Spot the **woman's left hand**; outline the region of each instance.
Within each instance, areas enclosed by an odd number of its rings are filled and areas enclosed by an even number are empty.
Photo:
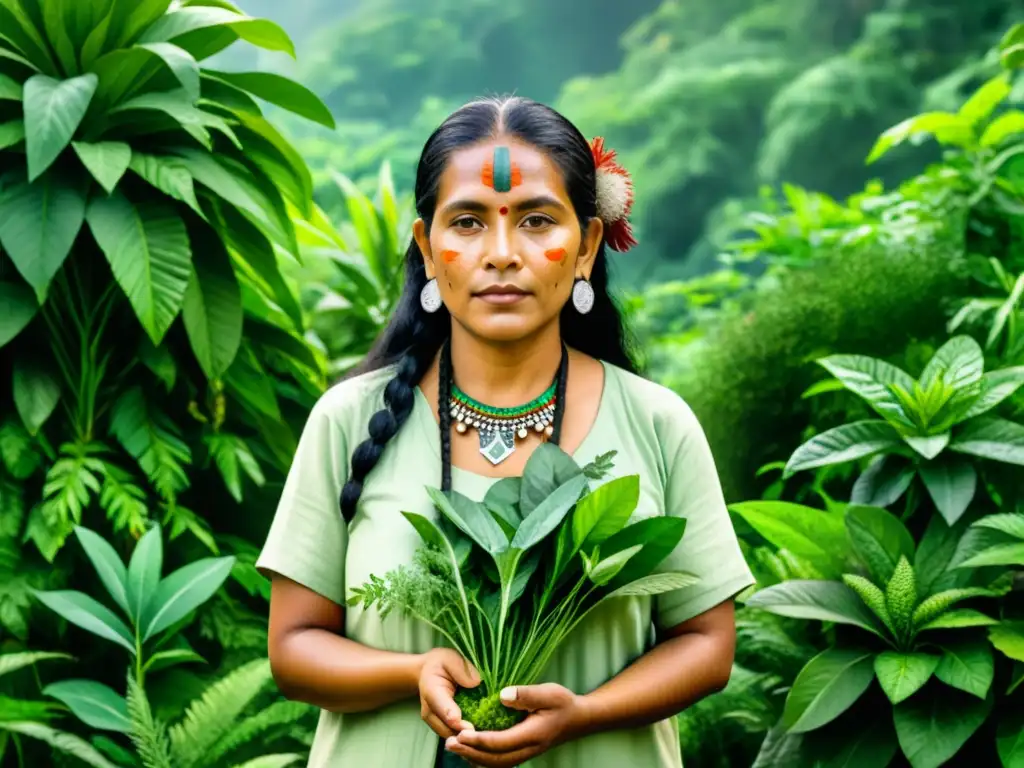
[[[511,768],[522,764],[559,744],[577,737],[583,730],[586,718],[581,697],[561,685],[548,683],[537,685],[507,688],[502,691],[502,702],[507,707],[526,711],[530,713],[522,722],[504,731],[481,731],[465,730],[447,740],[446,747],[453,753],[482,768]]]

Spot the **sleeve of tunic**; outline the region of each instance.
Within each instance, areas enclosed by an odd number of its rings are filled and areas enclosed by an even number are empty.
[[[711,450],[703,429],[689,406],[679,397],[670,397],[663,401],[657,424],[664,468],[665,515],[684,517],[687,523],[682,540],[663,562],[658,570],[681,570],[695,574],[701,580],[692,585],[654,597],[653,618],[657,629],[667,629],[692,618],[737,594],[755,581],[742,553],[726,504]]]
[[[264,574],[278,573],[337,603],[343,603],[345,592],[345,562],[349,531],[340,511],[340,494],[349,472],[350,442],[340,424],[338,398],[348,394],[340,387],[325,393],[314,406],[305,425],[263,548],[255,566]]]

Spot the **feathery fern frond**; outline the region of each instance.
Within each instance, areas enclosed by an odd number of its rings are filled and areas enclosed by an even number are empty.
[[[234,725],[236,720],[248,705],[271,680],[269,659],[259,658],[240,666],[209,686],[201,697],[190,704],[181,720],[170,729],[170,740],[172,753],[175,759],[175,768],[190,768],[201,764],[207,753]]]
[[[127,700],[128,713],[132,726],[130,737],[145,768],[176,768],[172,763],[165,725],[154,718],[146,695],[133,676],[128,673]]]
[[[234,727],[207,752],[209,764],[215,764],[232,751],[251,742],[273,727],[293,723],[301,718],[313,708],[305,703],[293,701],[277,701],[258,713],[244,720]]]
[[[15,699],[0,695],[0,722],[25,722],[29,721],[42,723],[46,722],[62,708],[52,702]]]
[[[89,743],[74,735],[60,731],[43,724],[35,722],[8,722],[0,724],[0,729],[30,737],[45,742],[55,749],[75,757],[93,768],[120,768],[105,757]]]
[[[111,431],[123,447],[139,464],[163,498],[170,503],[175,502],[177,494],[189,487],[190,483],[184,466],[191,463],[191,452],[187,444],[177,435],[177,429],[169,417],[147,401],[141,387],[133,387],[122,394],[113,407],[111,415]]]
[[[147,531],[148,508],[145,490],[135,483],[135,479],[129,472],[111,463],[104,463],[104,478],[100,498],[100,503],[112,523],[114,532],[118,532],[126,528],[136,539]]]

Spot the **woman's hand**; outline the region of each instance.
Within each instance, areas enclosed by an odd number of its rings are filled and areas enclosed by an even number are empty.
[[[502,701],[507,707],[526,711],[530,713],[522,722],[504,731],[483,731],[465,730],[447,739],[446,748],[474,765],[486,768],[509,768],[520,765],[562,743],[574,739],[585,730],[587,717],[582,698],[561,685],[549,683],[538,685],[507,688],[502,691]]]
[[[421,717],[433,731],[443,738],[448,738],[471,726],[461,719],[461,711],[453,699],[458,688],[473,688],[481,683],[477,670],[456,651],[446,648],[436,648],[424,654],[419,676],[419,692],[421,704]]]

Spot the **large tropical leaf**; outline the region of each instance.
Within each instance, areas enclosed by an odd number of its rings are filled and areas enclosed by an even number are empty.
[[[129,145],[122,142],[105,142],[91,143],[76,141],[71,144],[84,165],[108,194],[112,192],[128,168],[131,160],[132,153]]]
[[[914,379],[904,371],[884,361],[872,357],[857,355],[832,355],[819,360],[819,364],[831,373],[848,389],[863,398],[882,416],[888,420],[909,427],[915,425],[905,412],[899,398],[895,396],[890,388],[891,385],[898,385],[906,391],[913,391]]]
[[[766,500],[759,500],[733,504],[729,508],[739,515],[771,544],[809,562],[826,578],[838,578],[844,571],[849,548],[842,518],[825,511],[789,502]]]
[[[849,708],[867,689],[874,677],[873,654],[865,651],[837,649],[833,648],[821,653],[808,662],[797,676],[787,698],[783,715],[783,724],[792,732],[805,732],[819,728],[833,720]]]
[[[746,605],[788,617],[834,622],[857,626],[879,636],[884,637],[881,627],[877,619],[851,588],[842,583],[828,581],[792,580],[764,588],[746,600]]]
[[[936,351],[920,376],[920,387],[926,391],[935,381],[941,381],[953,390],[962,392],[969,391],[980,383],[984,368],[984,354],[979,344],[972,337],[961,335],[952,338]]]
[[[994,661],[991,647],[985,639],[947,640],[941,644],[943,654],[935,672],[936,677],[952,687],[968,692],[981,699],[986,697],[991,686],[994,674]]]
[[[158,201],[144,201],[134,204],[119,191],[107,197],[95,197],[90,203],[86,216],[93,234],[107,258],[116,279],[131,303],[141,323],[154,344],[159,344],[180,310],[191,273],[192,252],[185,226],[172,205]]]
[[[982,700],[972,697],[944,695],[926,689],[895,706],[894,719],[900,746],[913,768],[938,768],[948,762],[986,719],[992,708],[993,698]]]
[[[140,625],[142,638],[145,641],[177,622],[212,597],[230,573],[235,561],[233,556],[216,558],[205,558],[181,567],[162,580],[147,602]]]
[[[119,644],[134,654],[135,650],[134,637],[124,622],[106,607],[84,593],[68,590],[59,590],[44,592],[35,591],[35,595],[43,604],[68,621],[103,638]]]
[[[66,704],[78,718],[88,725],[94,728],[122,733],[129,733],[131,729],[126,699],[109,687],[96,681],[81,679],[72,679],[50,684],[43,689],[42,693],[55,698]]]
[[[333,130],[336,126],[333,116],[320,99],[308,89],[292,80],[276,74],[264,72],[255,72],[233,73],[214,70],[205,70],[208,74],[246,91],[259,98],[274,104]]]
[[[214,233],[209,232],[210,243],[202,258],[196,261],[184,298],[183,309],[184,324],[193,350],[206,376],[211,380],[220,378],[230,367],[241,343],[243,318],[241,295],[229,255]]]
[[[0,729],[39,740],[47,744],[54,749],[76,758],[92,768],[119,768],[94,747],[82,739],[72,734],[63,732],[38,722],[5,722],[0,724]]]
[[[0,186],[0,242],[23,277],[35,291],[40,304],[44,302],[51,281],[66,259],[80,230],[85,216],[86,200],[84,186],[77,180],[54,170],[32,183],[24,182]]]
[[[971,421],[954,437],[949,446],[951,450],[984,458],[1017,465],[1024,465],[1024,425],[1001,418],[984,417]]]
[[[70,141],[85,115],[98,83],[98,76],[92,72],[62,81],[41,74],[32,76],[24,83],[24,116],[26,136],[28,181],[32,182],[45,172]]]
[[[127,571],[123,562],[113,547],[103,538],[93,531],[82,526],[76,526],[75,533],[83,549],[86,553],[104,586],[115,601],[123,610],[128,611],[127,585]]]
[[[963,421],[974,418],[991,410],[1016,392],[1024,383],[1024,365],[987,372],[981,379],[981,391],[976,400],[972,402],[962,417]]]
[[[910,533],[898,517],[883,509],[869,506],[851,505],[846,511],[844,518],[846,530],[854,550],[868,568],[877,583],[887,583],[901,557],[906,557],[909,562],[913,562],[915,549],[914,541]]]
[[[900,436],[892,426],[885,421],[867,420],[855,422],[830,429],[812,438],[797,448],[788,461],[784,470],[784,476],[788,477],[802,470],[849,461],[871,455],[887,449],[896,448],[902,444]]]
[[[15,359],[13,377],[13,392],[15,405],[28,432],[35,436],[52,414],[60,398],[61,390],[59,382],[51,372],[40,360],[23,357]]]
[[[919,475],[939,511],[950,525],[955,524],[967,509],[974,497],[977,485],[977,473],[972,463],[961,457],[947,456],[922,464],[919,468]]]
[[[188,33],[215,27],[228,27],[233,34],[228,40],[228,44],[239,37],[255,45],[271,50],[283,51],[295,58],[294,46],[287,35],[279,26],[267,20],[251,18],[222,8],[208,7],[185,7],[162,16],[159,20],[147,29],[137,42],[144,43],[174,41],[198,58],[205,58],[196,50],[206,48],[203,44],[209,41],[209,36],[187,37]]]
[[[874,670],[882,688],[893,704],[898,704],[911,696],[924,686],[931,677],[939,663],[941,657],[926,653],[907,653],[892,651],[884,651],[874,659]]]

